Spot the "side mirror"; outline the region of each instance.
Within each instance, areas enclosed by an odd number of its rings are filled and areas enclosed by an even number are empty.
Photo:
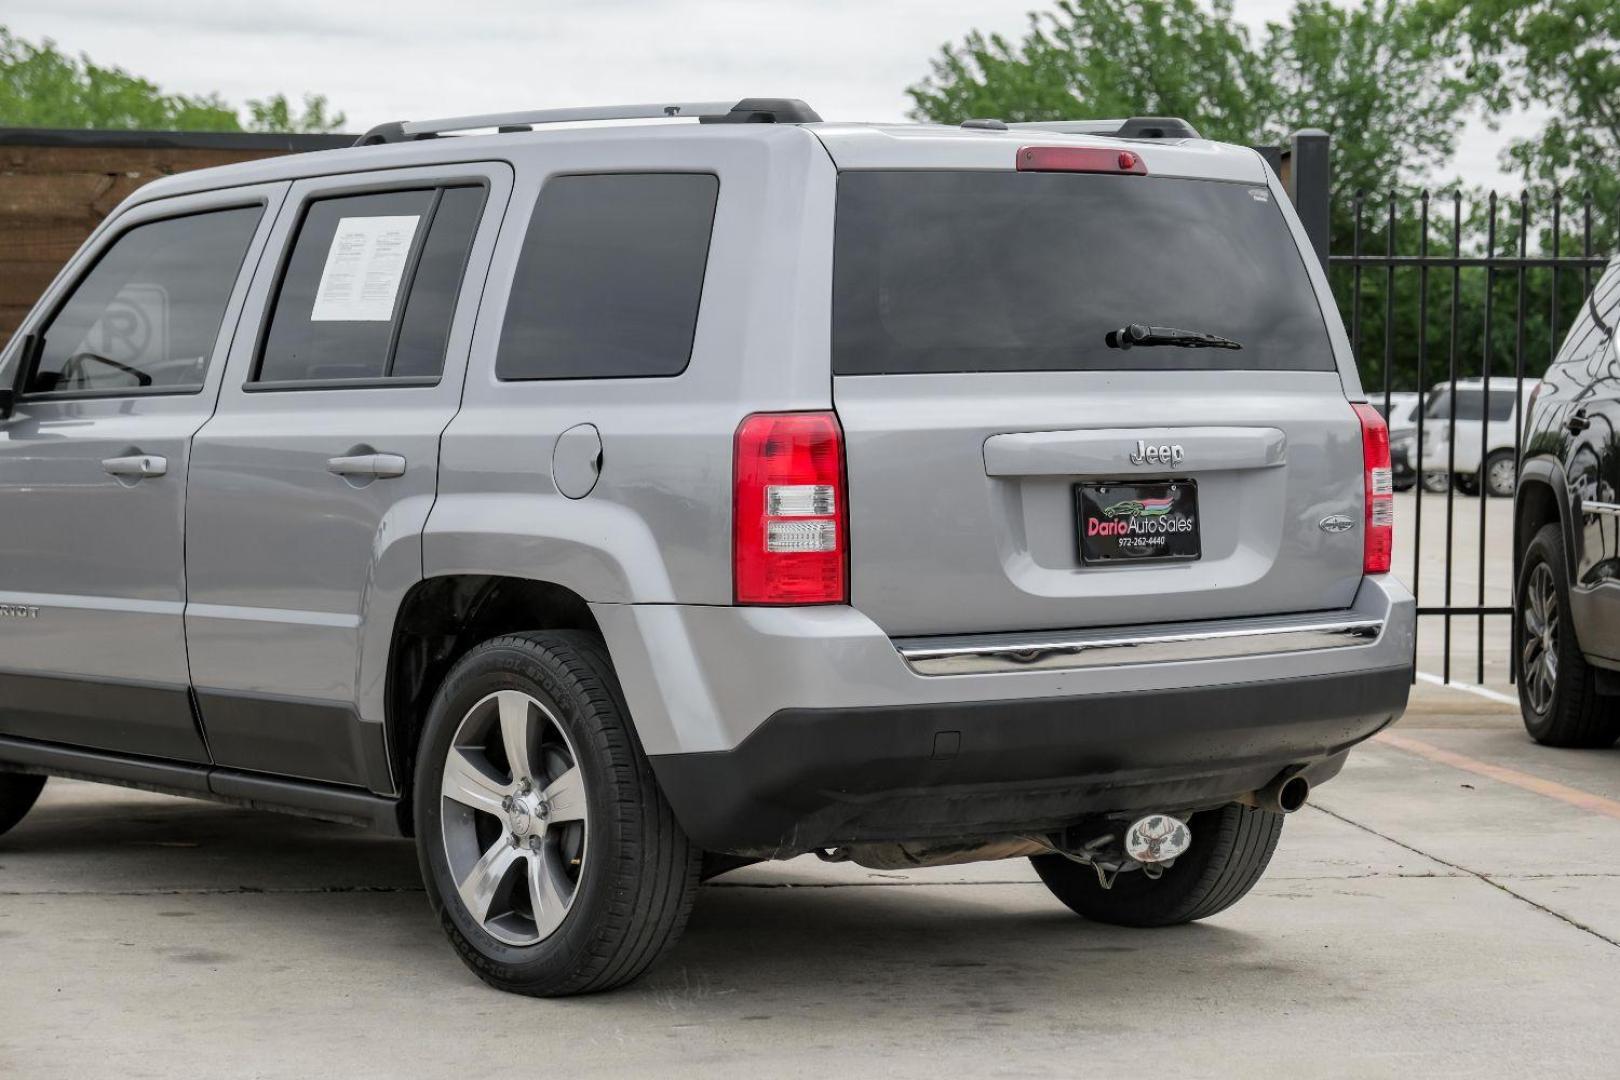
[[[0,421],[9,419],[14,414],[16,403],[16,391],[10,387],[2,387],[0,391]]]

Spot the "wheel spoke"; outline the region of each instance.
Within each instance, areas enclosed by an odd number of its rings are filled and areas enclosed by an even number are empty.
[[[554,847],[530,853],[527,860],[530,895],[537,930],[541,938],[547,937],[559,927],[567,913],[572,886],[562,875]]]
[[[567,770],[554,780],[544,789],[542,796],[548,807],[548,818],[551,823],[582,820],[586,817],[586,805],[584,783],[577,765]]]
[[[460,896],[469,913],[482,925],[488,921],[494,900],[514,862],[519,858],[519,852],[508,844],[503,838],[488,849],[458,886]]]
[[[512,786],[488,775],[460,747],[452,747],[447,757],[442,782],[442,797],[479,811],[498,816],[503,814],[502,798],[511,793]]]
[[[502,740],[511,770],[513,782],[533,777],[529,749],[530,717],[530,699],[524,694],[514,691],[503,691],[497,697]]]

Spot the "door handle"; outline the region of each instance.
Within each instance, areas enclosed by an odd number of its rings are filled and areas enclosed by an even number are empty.
[[[153,455],[131,455],[104,459],[102,463],[104,469],[108,474],[121,479],[141,479],[161,477],[167,474],[168,463],[164,457]]]
[[[1566,420],[1565,425],[1569,432],[1573,434],[1578,434],[1588,429],[1592,424],[1585,408],[1583,407],[1575,410]]]
[[[407,468],[407,460],[403,455],[384,453],[374,453],[330,458],[327,463],[328,470],[335,475],[347,478],[367,478],[374,479],[397,478],[405,475]]]

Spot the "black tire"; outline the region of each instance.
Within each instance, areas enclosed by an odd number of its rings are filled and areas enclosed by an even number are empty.
[[[1219,809],[1194,814],[1188,823],[1192,833],[1192,847],[1156,880],[1137,870],[1120,874],[1110,890],[1101,888],[1095,870],[1059,855],[1038,855],[1030,860],[1042,880],[1060,901],[1088,920],[1115,925],[1146,928],[1176,925],[1207,918],[1229,907],[1247,894],[1262,876],[1275,849],[1283,824],[1283,816],[1231,803]]]
[[[1449,490],[1451,483],[1447,473],[1443,470],[1429,470],[1422,473],[1421,479],[1423,491],[1430,493],[1442,494]]]
[[[1477,474],[1464,474],[1458,473],[1455,478],[1456,489],[1464,495],[1475,496],[1480,495],[1480,482]]]
[[[4,773],[0,775],[0,835],[4,835],[21,822],[35,804],[47,782],[45,776]]]
[[[1563,537],[1558,524],[1545,525],[1526,548],[1515,592],[1515,644],[1519,651],[1518,687],[1522,718],[1530,737],[1543,745],[1568,748],[1600,748],[1612,745],[1620,735],[1620,707],[1596,693],[1594,671],[1583,657],[1572,624]],[[1531,594],[1549,588],[1553,605],[1550,631],[1544,631],[1549,621],[1544,614],[1538,619]],[[1553,667],[1550,685],[1542,679],[1544,657],[1550,653]]]
[[[1514,454],[1512,450],[1499,450],[1490,454],[1480,472],[1484,479],[1484,489],[1489,496],[1499,498],[1510,498],[1515,494],[1516,478],[1512,475],[1513,471]]]
[[[679,826],[658,787],[632,727],[604,643],[595,635],[571,631],[513,634],[481,644],[457,663],[436,695],[425,728],[415,774],[415,820],[419,857],[430,902],[459,956],[483,980],[498,989],[534,996],[565,996],[613,989],[639,977],[672,947],[686,923],[697,892],[702,859]],[[468,910],[451,875],[444,828],[445,800],[440,794],[446,759],[464,717],[489,695],[512,689],[528,695],[551,712],[574,752],[584,784],[589,829],[570,903],[560,925],[532,945],[510,945],[493,936]]]

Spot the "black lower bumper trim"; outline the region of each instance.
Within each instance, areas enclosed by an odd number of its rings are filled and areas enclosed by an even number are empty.
[[[1286,766],[1304,766],[1313,783],[1328,779],[1341,767],[1344,752],[1390,723],[1406,708],[1411,669],[1406,667],[1212,687],[1080,697],[1005,700],[871,708],[779,711],[730,752],[654,756],[651,761],[659,781],[686,833],[708,850],[778,857],[847,843],[978,836],[1061,827],[1088,813],[1182,808],[1217,804],[1262,786]]]

